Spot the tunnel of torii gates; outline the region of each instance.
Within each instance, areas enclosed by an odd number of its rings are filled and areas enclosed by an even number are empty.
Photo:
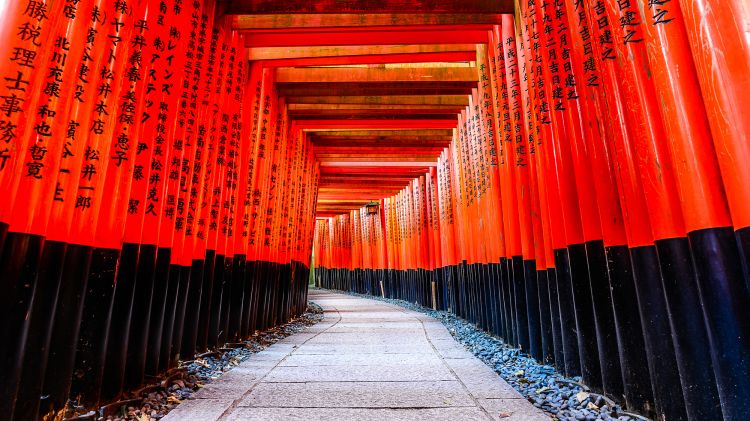
[[[750,415],[750,138],[750,7],[745,0],[413,0],[235,0],[0,0],[0,368],[0,419],[26,420],[57,414],[71,397],[88,410],[128,396],[203,351],[243,340],[255,331],[283,323],[304,311],[313,248],[316,283],[325,287],[408,300],[457,314],[568,376],[582,376],[582,383],[637,412],[666,420],[747,420]]]

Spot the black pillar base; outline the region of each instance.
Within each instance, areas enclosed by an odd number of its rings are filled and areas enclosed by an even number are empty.
[[[735,241],[735,233],[728,227],[695,231],[688,234],[695,265],[712,358],[724,419],[729,420],[747,419],[750,409],[750,312],[750,295],[745,287],[740,263],[742,259]]]
[[[148,376],[157,376],[160,372],[160,364],[162,343],[162,339],[164,328],[164,320],[167,307],[167,296],[169,288],[171,249],[165,248],[158,248],[153,279],[153,287],[151,313],[148,335],[145,372]]]
[[[624,398],[627,408],[632,411],[650,415],[654,413],[654,402],[640,313],[633,310],[639,307],[629,249],[624,246],[610,246],[605,249],[607,261],[609,285],[613,302],[614,319],[618,341],[621,371],[624,385]]]
[[[71,384],[71,396],[86,408],[98,408],[100,400],[109,331],[114,297],[120,250],[115,249],[93,248],[89,277],[86,292],[76,354],[76,362]]]
[[[643,325],[644,339],[657,417],[669,420],[683,420],[687,418],[672,339],[657,254],[655,246],[643,246],[630,249],[641,320]]]
[[[43,236],[22,233],[8,232],[0,261],[0,287],[3,291],[0,295],[0,363],[5,370],[0,378],[0,414],[12,414],[16,399],[17,390],[20,377],[24,351],[30,322],[28,315],[32,307],[44,242]]]
[[[547,268],[547,281],[550,304],[550,310],[553,350],[554,365],[559,372],[565,373],[565,357],[563,343],[559,298],[557,275],[557,270],[554,268]]]
[[[127,349],[129,338],[131,315],[136,284],[137,269],[139,256],[139,244],[125,243],[122,247],[113,303],[104,370],[104,378],[107,380],[102,383],[101,398],[104,403],[119,399],[123,390]]]
[[[51,368],[45,372],[40,404],[40,415],[50,415],[55,414],[63,409],[67,403],[76,359],[76,352],[87,284],[92,255],[92,247],[68,244],[66,250],[54,318],[51,328],[51,334],[47,367]]]
[[[64,263],[67,244],[62,242],[52,241],[46,241],[44,244],[37,281],[37,287],[30,316],[30,322],[25,350],[21,375],[15,407],[12,419],[17,420],[34,420],[38,418],[38,412],[49,351],[50,340]]]
[[[186,359],[190,359],[195,355],[197,348],[199,318],[201,313],[201,303],[203,283],[203,277],[205,273],[205,261],[202,259],[193,259],[191,267],[190,280],[187,293],[186,306],[184,312],[184,317],[181,348],[180,353],[181,358]]]
[[[209,329],[211,317],[211,311],[213,288],[213,279],[215,271],[216,255],[215,250],[207,250],[205,256],[203,269],[199,319],[197,331],[198,329],[196,344],[197,352],[205,352],[208,348]]]
[[[688,419],[692,420],[705,419],[722,419],[722,413],[711,360],[709,341],[702,312],[697,310],[701,308],[700,296],[687,237],[661,240],[655,242],[660,266],[676,361],[679,371]]]
[[[154,278],[156,267],[157,249],[156,245],[141,245],[140,248],[130,326],[130,330],[126,358],[126,366],[124,384],[124,390],[136,390],[144,384],[144,378],[148,340],[148,334],[151,316],[153,291],[154,287]]]
[[[604,393],[620,404],[624,403],[624,387],[618,351],[618,346],[611,294],[608,277],[607,265],[603,241],[590,241],[585,244],[589,273],[590,287],[598,348],[597,348]]]

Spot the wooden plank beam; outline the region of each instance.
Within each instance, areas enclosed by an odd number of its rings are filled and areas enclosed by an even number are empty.
[[[425,105],[387,104],[288,104],[287,108],[289,112],[316,111],[329,111],[352,110],[365,110],[369,111],[376,110],[415,110],[413,109],[439,111],[456,110],[461,111],[464,107],[457,105],[435,105],[431,104]]]
[[[438,96],[408,95],[393,95],[389,96],[344,96],[340,97],[328,96],[286,96],[286,104],[356,104],[379,105],[453,105],[462,107],[468,105],[468,95],[442,95]]]
[[[321,178],[325,176],[352,175],[362,175],[387,177],[409,177],[413,178],[423,174],[429,170],[429,167],[414,166],[412,167],[396,167],[392,166],[388,167],[382,166],[358,167],[347,167],[343,166],[337,167],[328,167],[324,166],[320,168],[321,174]]]
[[[423,44],[455,44],[468,43],[479,44],[488,42],[488,32],[492,29],[491,25],[449,25],[429,27],[406,27],[382,29],[367,29],[344,32],[333,30],[281,30],[253,31],[244,34],[245,47],[288,47],[311,46],[360,45],[400,45]]]
[[[308,47],[304,46],[292,47],[254,47],[248,48],[248,60],[273,60],[303,58],[320,58],[344,56],[353,56],[413,54],[440,53],[460,52],[476,54],[476,44],[470,43],[468,44],[430,44],[408,45],[371,45],[367,46],[353,45],[340,45]]]
[[[456,119],[444,119],[440,120],[436,119],[425,120],[417,119],[406,119],[398,120],[392,119],[388,120],[382,119],[366,119],[361,120],[307,120],[295,121],[295,125],[304,131],[308,130],[333,129],[375,129],[379,128],[388,129],[446,129],[456,127]]]
[[[482,13],[478,14],[468,13],[439,14],[435,13],[370,13],[364,14],[338,13],[334,14],[271,14],[235,15],[233,21],[233,29],[240,30],[274,29],[297,28],[353,27],[389,26],[394,25],[434,25],[501,24],[503,14],[493,13]]]
[[[262,62],[264,67],[293,67],[347,65],[378,64],[409,63],[455,62],[472,62],[475,58],[475,53],[469,52],[444,52],[442,53],[389,54],[376,55],[341,56],[331,57],[299,58],[289,59],[267,60]]]
[[[407,128],[399,130],[387,129],[373,129],[367,130],[354,130],[328,129],[316,130],[313,136],[318,138],[339,137],[349,137],[354,138],[358,136],[375,136],[380,138],[406,136],[445,137],[451,137],[453,133],[452,128],[448,129],[409,129]]]
[[[376,161],[362,162],[340,161],[327,161],[319,163],[321,167],[399,167],[423,167],[428,168],[437,166],[437,162],[427,161]]]
[[[311,82],[334,83],[376,83],[381,82],[385,83],[404,82],[414,83],[433,82],[478,82],[478,73],[476,67],[419,67],[415,68],[278,68],[275,72],[275,83],[307,83]]]
[[[377,96],[400,95],[471,95],[472,89],[476,89],[476,82],[440,82],[426,81],[421,83],[409,82],[401,82],[359,83],[334,82],[277,84],[277,88],[280,96]]]
[[[298,0],[290,1],[268,0],[236,0],[227,4],[226,14],[337,14],[341,13],[352,14],[383,13],[413,13],[422,14],[428,11],[432,13],[457,14],[513,13],[513,2],[509,0],[370,0]]]

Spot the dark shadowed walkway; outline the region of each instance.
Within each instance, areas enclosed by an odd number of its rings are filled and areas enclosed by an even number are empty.
[[[310,298],[325,309],[325,320],[301,333],[291,336],[257,354],[203,389],[179,406],[164,419],[169,421],[186,420],[454,420],[549,420],[546,416],[524,399],[490,369],[456,342],[440,322],[428,316],[377,301],[322,291],[311,291]]]

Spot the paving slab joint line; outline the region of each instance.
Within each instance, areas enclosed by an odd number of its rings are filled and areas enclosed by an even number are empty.
[[[256,380],[250,388],[240,397],[234,400],[230,406],[215,420],[217,421],[226,420],[229,415],[238,407],[240,402],[246,398],[254,389],[258,384],[262,383],[264,379],[288,357],[294,352],[306,343],[321,334],[326,332],[329,329],[337,325],[342,319],[341,313],[339,311],[336,307],[331,306],[330,308],[335,311],[339,318],[330,326],[307,339],[301,343],[282,358],[269,370],[260,378]],[[311,302],[315,302],[311,300]]]
[[[424,321],[422,319],[415,317],[420,323],[424,332],[428,342],[433,349],[433,350],[439,357],[441,362],[456,379],[475,404],[477,408],[481,410],[490,421],[494,419],[486,408],[480,403],[478,398],[472,393],[463,381],[463,380],[446,361],[442,353],[434,345],[424,325]],[[410,309],[409,312],[414,313]]]

